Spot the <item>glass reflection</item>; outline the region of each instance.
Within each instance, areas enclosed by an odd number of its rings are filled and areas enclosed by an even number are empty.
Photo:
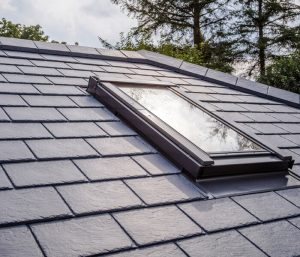
[[[182,135],[200,148],[207,152],[234,152],[247,151],[262,150],[259,146],[209,115],[197,107],[166,88],[153,87],[149,88],[145,87],[128,87],[120,86],[120,89],[139,103]]]

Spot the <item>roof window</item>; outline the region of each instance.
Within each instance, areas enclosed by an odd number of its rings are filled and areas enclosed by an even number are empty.
[[[91,77],[88,90],[112,111],[123,119],[175,163],[193,177],[198,180],[223,176],[258,174],[262,174],[274,172],[286,172],[293,164],[292,157],[281,155],[280,150],[258,140],[253,136],[249,135],[216,116],[188,98],[180,91],[178,87],[170,83],[165,83],[129,80],[123,82],[119,80],[101,81],[95,77]]]

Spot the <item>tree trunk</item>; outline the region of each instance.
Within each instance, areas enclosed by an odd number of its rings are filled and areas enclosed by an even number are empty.
[[[203,38],[201,34],[200,25],[200,15],[201,9],[198,0],[197,0],[195,1],[194,2],[193,22],[193,25],[194,23],[193,30],[193,37],[194,45],[196,45],[199,49],[200,45],[200,44],[203,40]]]
[[[260,76],[264,76],[265,75],[266,65],[266,58],[265,49],[266,49],[264,37],[264,30],[263,32],[264,26],[263,22],[262,4],[263,6],[262,0],[259,0],[259,22],[258,26],[259,34],[258,40],[259,56],[260,75]]]

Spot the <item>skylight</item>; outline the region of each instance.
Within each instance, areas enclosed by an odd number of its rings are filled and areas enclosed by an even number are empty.
[[[161,83],[157,81],[155,85],[145,81],[126,80],[125,82],[117,81],[104,82],[92,77],[89,82],[88,91],[94,95],[113,112],[136,130],[142,136],[183,170],[198,180],[206,178],[273,172],[287,172],[289,167],[293,165],[292,157],[282,155],[279,149],[273,147],[266,142],[258,141],[256,135],[250,135],[239,129],[238,124],[229,124],[225,122],[216,115],[201,107],[198,103],[187,98],[184,91],[182,92],[179,87],[172,84]]]
[[[164,87],[151,87],[121,86],[120,89],[128,95],[179,133],[194,144],[203,150],[209,153],[222,152],[233,152],[256,151],[262,150],[262,148],[242,135],[227,126],[206,113],[180,96]]]

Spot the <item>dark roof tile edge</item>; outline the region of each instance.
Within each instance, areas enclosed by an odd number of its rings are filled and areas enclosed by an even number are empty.
[[[230,88],[242,91],[247,93],[251,93],[265,98],[277,101],[282,102],[295,107],[300,108],[300,95],[289,91],[273,87],[268,85],[253,81],[238,77],[233,75],[210,69],[208,69],[199,65],[191,64],[171,57],[167,57],[170,58],[167,62],[171,62],[173,60],[174,65],[169,65],[165,62],[160,62],[163,55],[143,50],[139,51],[139,53],[149,60],[155,65],[163,64],[164,67],[183,74],[193,76],[206,81],[230,87]],[[180,62],[181,61],[181,66],[175,65]]]
[[[234,76],[233,75],[210,69],[197,65],[186,62],[182,60],[145,50],[140,50],[136,52],[122,51],[124,57],[119,56],[120,50],[114,50],[119,53],[115,56],[99,54],[101,53],[95,47],[94,49],[98,54],[83,53],[82,51],[71,51],[69,50],[63,51],[55,49],[50,49],[50,47],[38,47],[35,41],[29,40],[10,38],[0,37],[0,50],[22,51],[35,53],[60,55],[76,57],[81,57],[97,59],[143,63],[155,65],[159,67],[170,69],[176,72],[191,76],[210,82],[226,86],[234,89],[253,94],[273,100],[279,101],[295,107],[300,108],[300,95],[281,89],[276,88],[263,84]],[[69,49],[67,44],[65,48]],[[48,43],[52,45],[56,43]]]

